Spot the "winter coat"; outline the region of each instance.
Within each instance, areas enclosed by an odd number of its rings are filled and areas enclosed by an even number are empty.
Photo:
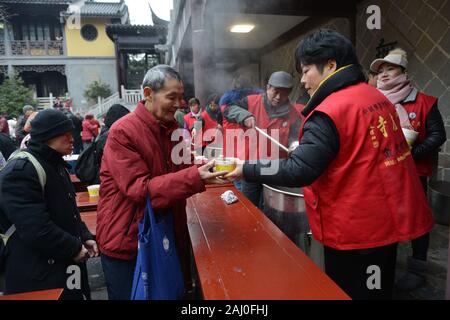
[[[16,147],[14,143],[8,135],[1,133],[0,134],[0,153],[1,151],[6,161],[10,156],[16,149]]]
[[[5,288],[7,294],[59,288],[65,288],[64,297],[70,299],[82,299],[82,291],[86,298],[90,297],[90,292],[85,264],[77,264],[81,273],[81,290],[67,290],[68,277],[72,274],[69,267],[76,265],[73,259],[80,251],[83,243],[94,238],[82,221],[77,207],[75,190],[68,174],[66,164],[60,154],[46,145],[30,140],[28,147],[28,151],[33,154],[42,166],[46,174],[46,182],[44,192],[39,181],[36,169],[28,159],[16,159],[9,163],[0,173],[0,227],[4,233],[9,227],[8,222],[15,225],[17,230],[10,239],[7,245],[9,254],[5,268]]]
[[[100,173],[101,161],[106,143],[110,127],[118,120],[125,115],[131,113],[128,109],[121,105],[116,104],[111,106],[107,113],[105,117],[105,124],[102,129],[100,133],[96,138],[94,148],[95,148],[94,157],[94,163],[96,170],[96,175],[95,179],[90,184],[100,184]]]
[[[72,131],[72,135],[74,139],[74,144],[77,145],[82,143],[81,132],[82,134],[83,129],[82,120],[72,113],[71,112],[67,112],[66,114],[71,121],[72,121],[74,129]]]
[[[91,120],[84,119],[82,123],[82,141],[92,142],[98,134],[98,132],[99,126]]]
[[[9,126],[6,118],[4,117],[0,117],[0,133],[8,134],[9,136]]]
[[[15,131],[15,139],[19,144],[28,133],[24,131],[24,127],[26,123],[28,117],[24,116],[26,115],[21,115],[18,120],[16,124]]]
[[[196,193],[204,191],[205,187],[200,177],[196,166],[176,165],[171,161],[171,150],[176,143],[171,141],[171,134],[179,125],[174,121],[172,127],[166,127],[160,124],[145,107],[141,101],[135,111],[117,121],[110,129],[103,155],[100,173],[101,186],[97,220],[97,239],[101,253],[115,259],[132,260],[137,256],[138,222],[142,219],[147,198],[149,194],[156,215],[165,214],[170,208],[174,215],[174,224],[176,240],[179,253],[183,254],[187,253],[188,238],[185,207],[187,198]]]
[[[443,120],[438,108],[438,100],[434,97],[426,95],[414,89],[407,98],[401,102],[408,114],[409,120],[415,131],[419,132],[419,136],[412,149],[412,155],[415,161],[418,174],[421,176],[431,176],[433,171],[432,164],[432,156],[438,152],[439,148],[447,139]]]

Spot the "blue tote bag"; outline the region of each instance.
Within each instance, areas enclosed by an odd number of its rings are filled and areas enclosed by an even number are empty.
[[[143,219],[139,224],[138,247],[138,254],[134,276],[131,300],[169,300],[182,299],[184,292],[184,281],[180,263],[177,253],[175,242],[172,211],[158,216],[158,222],[156,219],[151,204],[150,197],[148,197]]]

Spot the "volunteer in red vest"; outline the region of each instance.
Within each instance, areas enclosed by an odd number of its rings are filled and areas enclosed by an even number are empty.
[[[377,88],[395,105],[405,137],[412,147],[411,152],[416,165],[417,172],[420,177],[425,194],[427,194],[428,180],[432,175],[432,157],[437,155],[439,148],[446,140],[446,134],[443,120],[438,108],[438,98],[421,93],[412,85],[407,72],[407,56],[405,51],[401,49],[396,49],[389,52],[387,56],[382,59],[377,59],[372,63],[370,68],[372,72],[378,72]],[[410,291],[418,288],[425,284],[425,279],[427,267],[427,254],[430,236],[426,234],[412,241],[412,256],[407,259],[407,273],[401,277],[395,287],[400,291]]]
[[[200,119],[201,112],[200,101],[196,98],[191,98],[188,103],[190,111],[183,117],[184,121],[184,125],[185,133],[184,132],[185,139],[187,139],[194,143],[195,128],[201,126],[201,117]],[[200,155],[202,151],[200,144],[198,147],[193,144],[193,151]],[[192,134],[194,130],[194,135]]]
[[[223,94],[219,101],[219,105],[221,110],[222,115],[223,115],[225,108],[233,103],[241,100],[245,97],[256,94],[263,93],[265,90],[253,86],[248,76],[240,74],[234,78],[232,84],[232,89],[228,91]],[[232,130],[241,129],[240,125],[236,123],[231,123],[227,121],[225,117],[222,117],[223,137],[223,155],[226,157],[234,157],[237,153],[237,143],[238,137],[233,137],[231,144],[234,145],[236,150],[229,150],[229,154],[227,156],[227,144],[230,144],[230,142],[226,140],[227,131]],[[235,187],[241,192],[241,181],[234,181]]]
[[[279,135],[278,140],[281,144],[287,147],[292,145],[296,147],[300,126],[300,117],[290,101],[289,96],[293,87],[293,78],[289,73],[282,71],[277,71],[270,76],[265,93],[250,95],[238,102],[229,106],[224,109],[224,116],[228,122],[237,123],[245,128],[254,130],[255,126],[261,129],[266,129],[269,135],[273,135],[272,130],[278,130]],[[240,139],[237,147],[239,159],[251,160],[272,158],[273,159],[283,158],[287,156],[286,152],[277,146],[271,146],[272,142],[258,133],[256,135],[258,140],[249,142],[257,145],[252,146],[244,142],[244,139]],[[261,183],[257,183],[242,181],[242,191],[250,201],[261,209],[263,209],[263,196],[262,192],[263,188]],[[266,151],[261,148],[262,142],[266,144]],[[276,153],[272,153],[275,148]]]
[[[304,197],[309,223],[314,237],[324,245],[325,271],[352,299],[386,299],[391,298],[394,284],[397,248],[398,242],[414,239],[430,231],[433,226],[433,219],[420,183],[409,147],[403,136],[394,106],[380,91],[366,83],[353,46],[350,40],[333,30],[322,29],[303,39],[296,50],[295,55],[297,70],[303,74],[301,80],[312,97],[302,112],[306,118],[301,130],[299,145],[286,159],[271,161],[267,164],[238,164],[236,170],[226,176],[231,180],[242,178],[248,181],[291,187],[304,187]],[[268,169],[279,166],[275,173]]]
[[[201,139],[202,137],[201,145],[203,149],[210,144],[215,142],[215,139],[217,132],[207,132],[213,130],[217,130],[222,131],[222,114],[218,104],[220,97],[216,94],[212,94],[208,96],[206,102],[206,106],[205,110],[201,112],[199,120],[194,125],[192,136],[194,137],[202,131]]]
[[[190,131],[191,133],[194,128],[194,123],[199,120],[201,113],[200,103],[199,99],[195,98],[191,98],[188,103],[190,110],[190,112],[184,116],[184,124],[185,122],[184,128],[188,130]]]

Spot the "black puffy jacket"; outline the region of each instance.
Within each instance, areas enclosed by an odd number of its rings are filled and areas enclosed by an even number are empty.
[[[432,107],[428,114],[427,114],[425,126],[426,130],[426,137],[421,143],[413,145],[412,151],[412,155],[415,161],[425,157],[429,156],[438,151],[440,146],[447,140],[445,128],[442,117],[439,111],[438,107],[437,102]]]
[[[17,159],[10,162],[0,173],[0,228],[4,233],[9,227],[6,222],[14,224],[17,230],[8,243],[8,256],[5,267],[5,293],[9,294],[32,291],[59,288],[66,288],[68,267],[75,265],[72,259],[80,250],[83,242],[94,238],[82,221],[76,204],[75,191],[67,171],[65,162],[59,153],[47,146],[30,140],[27,150],[34,155],[46,172],[46,182],[44,193],[35,168],[28,159]],[[81,271],[81,290],[66,290],[64,294],[66,298],[82,298],[83,293],[88,299],[90,294],[85,264],[78,264]]]

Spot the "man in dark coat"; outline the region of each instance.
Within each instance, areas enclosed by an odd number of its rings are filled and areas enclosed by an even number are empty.
[[[90,299],[90,292],[85,261],[90,257],[98,255],[97,245],[93,236],[82,221],[76,203],[74,189],[67,172],[67,166],[62,157],[72,152],[73,140],[71,132],[73,128],[72,122],[60,111],[53,109],[48,109],[39,113],[32,122],[31,138],[29,142],[27,151],[35,157],[45,172],[46,180],[43,188],[37,169],[29,159],[17,159],[10,161],[0,173],[0,232],[5,233],[12,224],[17,228],[7,243],[8,256],[5,265],[5,293],[10,294],[33,291],[60,288],[65,289],[62,298],[67,299]]]
[[[20,116],[17,122],[15,130],[15,136],[16,142],[17,142],[19,146],[24,137],[29,133],[24,132],[24,127],[28,118],[35,110],[34,106],[29,105],[25,105],[23,108],[23,115]]]
[[[16,148],[13,141],[12,140],[9,136],[3,133],[0,133],[0,151],[2,154],[5,160],[7,160],[10,156],[16,149]]]
[[[114,104],[108,111],[105,117],[105,124],[95,142],[95,164],[97,172],[96,177],[92,184],[100,184],[100,171],[101,161],[106,143],[109,131],[112,125],[118,120],[130,112],[126,107],[120,104]]]

